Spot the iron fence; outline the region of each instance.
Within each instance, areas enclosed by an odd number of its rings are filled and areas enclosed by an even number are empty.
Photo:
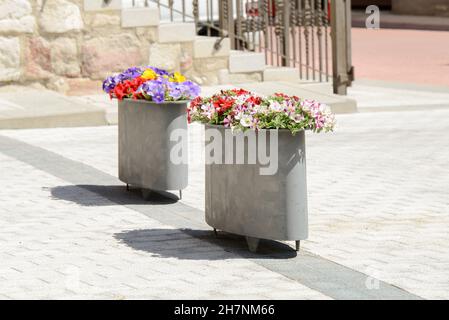
[[[316,81],[328,81],[332,79],[335,93],[346,94],[346,87],[350,85],[353,79],[353,70],[351,62],[350,33],[350,0],[191,0],[132,0],[132,6],[155,4],[159,7],[162,20],[187,22],[191,21],[196,23],[198,35],[217,36],[216,48],[219,48],[221,40],[227,37],[231,40],[231,48],[237,50],[245,50],[265,53],[266,61],[268,65],[297,68],[300,79]]]

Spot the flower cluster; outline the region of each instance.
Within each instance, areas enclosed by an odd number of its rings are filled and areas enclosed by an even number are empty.
[[[333,130],[335,123],[335,118],[328,106],[313,100],[305,99],[301,99],[295,96],[288,96],[284,94],[277,94],[266,97],[262,97],[242,89],[224,90],[210,97],[198,97],[191,101],[188,111],[189,122],[195,121],[208,124],[223,125],[234,130],[261,129],[288,129],[294,134],[299,131],[308,129],[317,132],[325,131],[326,132]]]
[[[119,74],[111,76],[105,79],[103,83],[103,90],[110,95],[111,98],[116,98],[120,100],[125,98],[142,99],[153,101],[157,103],[161,103],[167,101],[190,100],[199,95],[200,91],[200,87],[195,83],[186,79],[183,75],[177,72],[170,73],[165,70],[150,66],[148,67],[132,67]]]

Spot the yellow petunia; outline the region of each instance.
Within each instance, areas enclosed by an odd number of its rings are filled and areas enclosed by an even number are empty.
[[[180,73],[179,72],[175,72],[172,77],[171,77],[169,81],[172,82],[182,82],[186,81],[186,77]]]
[[[141,76],[143,78],[147,80],[153,80],[157,78],[157,75],[155,71],[151,69],[146,69]]]

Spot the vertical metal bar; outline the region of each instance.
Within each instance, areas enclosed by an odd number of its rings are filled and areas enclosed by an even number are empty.
[[[259,34],[259,52],[262,52],[262,40],[264,40],[263,37],[264,28],[262,12],[262,2],[258,1],[257,10],[258,14],[257,16],[258,18],[257,23],[258,23],[257,27],[257,31]],[[267,64],[267,58],[265,54],[265,64]]]
[[[234,46],[233,48],[235,48],[235,32],[234,13],[234,8],[233,1],[231,0],[223,0],[228,2],[228,14],[227,18],[228,30],[230,41]]]
[[[210,21],[210,1],[208,0],[206,0],[206,22],[207,36],[210,36],[210,29],[209,25]]]
[[[265,60],[268,64],[269,60],[269,53],[268,49],[269,39],[269,31],[270,33],[269,25],[269,21],[268,19],[269,15],[268,11],[269,9],[269,0],[264,0],[263,3],[263,11],[262,9],[263,15],[263,21],[262,21],[264,29],[264,43],[265,49],[264,47],[265,53]]]
[[[236,48],[235,43],[234,19],[233,16],[233,0],[222,0],[218,3],[220,4],[219,10],[220,30],[222,37],[227,36],[229,37],[231,46],[231,50]]]
[[[310,0],[305,0],[304,15],[304,28],[305,48],[305,53],[306,63],[305,67],[306,73],[306,78],[308,81],[309,77],[309,69],[310,65],[309,56],[309,34],[310,14]]]
[[[321,83],[322,79],[323,68],[322,57],[322,28],[323,22],[322,9],[322,5],[321,0],[319,0],[317,4],[317,17],[316,21],[317,25],[317,34],[318,44],[319,74],[319,80]]]
[[[210,0],[210,19],[211,25],[214,25],[214,20],[213,15],[214,9],[213,0]],[[211,30],[212,30],[209,26],[208,30],[208,34],[211,35]]]
[[[292,54],[293,58],[291,63],[292,67],[296,67],[297,46],[296,31],[296,24],[297,26],[296,15],[297,10],[296,3],[298,1],[293,0],[292,2],[291,0],[290,15],[290,20],[291,24],[290,29],[292,40],[292,49],[293,47]]]
[[[257,30],[256,17],[254,12],[253,12],[251,20],[251,22],[252,44],[250,48],[251,50],[255,51],[256,49],[256,34]],[[254,9],[256,4],[254,0],[251,0],[251,7],[253,11]]]
[[[170,13],[170,20],[172,23],[174,18],[173,15],[173,8],[174,0],[168,0],[168,2]]]
[[[285,66],[290,66],[290,1],[284,0],[283,13],[283,32],[282,36],[283,40],[283,56],[282,65]]]
[[[275,26],[276,48],[276,56],[277,64],[278,66],[282,64],[282,49],[281,49],[283,46],[282,39],[283,29],[282,31],[283,26],[282,22],[283,12],[283,5],[282,0],[276,0],[275,2],[274,0],[275,6]]]
[[[186,11],[185,0],[182,0],[182,21],[185,22],[186,20]]]
[[[352,15],[351,0],[346,0],[345,6],[346,30],[346,62],[348,78],[348,86],[351,86],[354,79],[354,70],[352,64],[352,37],[351,33],[352,27]]]
[[[333,0],[331,4],[332,51],[333,79],[333,85],[334,93],[344,95],[347,93],[347,86],[351,85],[352,77],[352,66],[350,50],[351,43],[350,38],[350,21],[351,23],[350,1],[346,0]]]
[[[274,0],[269,0],[269,18],[270,26],[269,28],[270,40],[271,60],[273,65],[275,65],[274,62],[274,43],[273,38],[275,35],[273,28],[274,22],[275,24],[273,13],[275,6]]]
[[[236,0],[236,28],[237,40],[235,46],[236,44],[236,49],[239,50],[241,49],[241,42],[243,38],[242,33],[242,25],[243,21],[242,19],[241,0]]]
[[[329,18],[329,14],[328,1],[326,0],[324,2],[324,21],[325,47],[325,67],[326,77],[326,81],[329,81],[329,61],[328,52],[329,54],[328,41],[329,34],[328,32]]]
[[[198,28],[199,17],[198,0],[193,0],[192,3],[192,12],[194,19],[195,27]]]
[[[312,79],[315,80],[315,76],[316,70],[315,65],[316,67],[315,59],[316,61],[315,48],[315,38],[314,29],[316,20],[315,13],[315,0],[311,0],[311,32],[312,52],[312,56],[311,54],[312,62]]]
[[[218,11],[219,9],[219,32],[220,32],[219,36],[221,37],[225,37],[226,35],[225,13],[226,7],[225,3],[224,1],[220,1]],[[232,47],[232,44],[231,45]]]
[[[304,20],[302,14],[303,12],[302,7],[303,3],[301,2],[304,0],[297,0],[298,4],[297,8],[298,32],[298,39],[299,43],[298,47],[299,55],[299,68],[300,78],[304,77],[303,76],[302,54],[302,29],[301,27]]]

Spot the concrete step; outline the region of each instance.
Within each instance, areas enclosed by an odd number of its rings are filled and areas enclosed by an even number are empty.
[[[221,40],[220,44],[221,44],[220,48],[217,51],[214,46],[216,42],[220,39],[219,37],[197,36],[195,39],[193,48],[194,58],[202,58],[219,57],[230,56],[230,42],[229,38],[225,38]]]
[[[126,8],[122,9],[121,14],[121,26],[124,28],[144,27],[151,26],[155,26],[159,25],[159,11],[157,7],[138,7],[134,8]]]
[[[158,27],[159,43],[170,43],[189,42],[193,42],[196,37],[196,28],[194,23],[175,23],[169,22],[171,23],[160,23]]]
[[[202,88],[202,94],[206,96],[214,93],[222,89],[241,88],[263,95],[270,95],[276,93],[284,93],[290,95],[295,95],[307,99],[313,99],[329,105],[332,111],[337,114],[346,113],[353,113],[358,112],[356,100],[344,96],[336,95],[331,92],[331,84],[315,83],[315,85],[308,82],[304,83],[299,81],[292,82],[286,81],[269,81],[267,82],[260,82],[242,83],[237,85],[225,85]]]
[[[229,72],[234,73],[261,72],[265,70],[265,53],[250,52],[231,50],[229,58]]]
[[[266,68],[263,72],[263,81],[297,81],[299,78],[299,71],[297,68],[285,67],[275,67],[271,66]]]
[[[66,127],[89,126],[107,125],[109,123],[106,109],[91,104],[87,104],[82,101],[62,95],[52,91],[46,90],[39,90],[23,87],[5,88],[0,91],[0,129],[44,128],[57,127]]]

